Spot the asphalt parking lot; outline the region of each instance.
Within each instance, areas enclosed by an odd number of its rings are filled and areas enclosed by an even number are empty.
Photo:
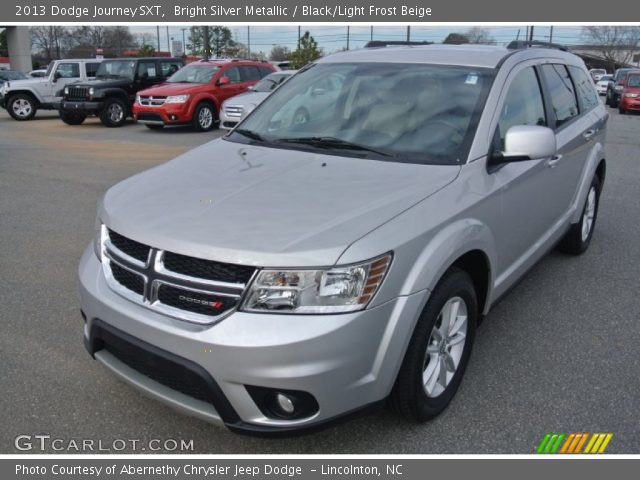
[[[621,115],[611,109],[607,140],[608,170],[595,234],[589,251],[579,258],[551,252],[492,312],[479,329],[471,361],[461,387],[451,406],[438,419],[423,425],[410,424],[386,409],[310,435],[280,439],[264,439],[238,435],[177,413],[123,385],[88,355],[82,345],[82,325],[76,293],[76,270],[79,257],[93,236],[95,208],[100,195],[115,182],[167,160],[221,134],[217,131],[203,134],[184,129],[151,131],[138,124],[108,130],[93,119],[78,127],[65,126],[53,112],[39,112],[34,122],[16,122],[0,109],[0,371],[1,453],[16,453],[14,438],[22,434],[49,434],[56,438],[101,440],[109,445],[114,439],[193,439],[194,453],[341,453],[532,453],[546,432],[613,432],[607,453],[640,453],[640,115]]]

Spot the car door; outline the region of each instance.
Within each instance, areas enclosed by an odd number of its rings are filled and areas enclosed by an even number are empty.
[[[547,94],[548,108],[552,114],[551,122],[556,134],[557,149],[557,157],[550,165],[550,190],[554,192],[554,221],[561,221],[567,214],[577,192],[578,184],[591,148],[591,141],[597,137],[599,126],[598,121],[592,113],[599,101],[591,83],[585,73],[580,68],[550,63],[541,66],[542,78]],[[573,79],[569,72],[569,68],[573,69]]]
[[[556,212],[557,208],[552,178],[554,172],[550,165],[554,158],[535,159],[501,164],[490,173],[496,180],[500,194],[500,220],[492,227],[495,233],[498,254],[497,277],[506,276],[516,271],[535,251],[535,246],[546,234],[557,216]],[[518,125],[529,125],[548,126],[549,120],[546,110],[539,73],[533,63],[517,66],[511,71],[499,102],[497,114],[498,118],[494,138],[494,150],[503,151],[505,136],[509,128]]]
[[[158,64],[155,60],[140,60],[136,68],[135,92],[129,92],[131,96],[139,91],[150,87],[158,83],[161,77]]]
[[[238,66],[227,66],[222,71],[218,80],[224,77],[229,78],[229,83],[223,85],[219,85],[219,90],[220,94],[218,97],[221,104],[225,100],[245,91],[246,91],[246,87],[243,85],[240,71]]]
[[[96,62],[87,62],[84,64],[85,70],[85,79],[88,80],[94,80],[96,76],[100,63]]]
[[[79,62],[61,62],[56,65],[55,69],[52,73],[50,79],[46,84],[43,94],[46,103],[60,102],[65,85],[71,84],[81,80],[80,67]]]

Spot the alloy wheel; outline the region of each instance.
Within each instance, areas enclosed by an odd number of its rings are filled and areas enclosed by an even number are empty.
[[[594,221],[596,209],[596,204],[597,196],[596,191],[594,186],[592,186],[589,191],[585,208],[582,219],[581,238],[584,243],[587,240],[592,229]]]
[[[23,98],[20,98],[13,102],[12,109],[15,114],[20,117],[28,117],[32,111],[32,107],[31,102]]]
[[[202,107],[198,115],[198,120],[200,127],[204,130],[210,128],[213,122],[213,114],[210,108],[206,107]]]
[[[124,111],[121,105],[117,103],[112,103],[108,108],[109,119],[114,123],[119,123],[122,119],[124,115]]]

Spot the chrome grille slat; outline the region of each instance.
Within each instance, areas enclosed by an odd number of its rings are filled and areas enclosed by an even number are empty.
[[[243,112],[243,107],[239,105],[229,105],[225,107],[225,114],[230,117],[241,117]]]
[[[167,97],[163,96],[141,96],[140,99],[140,104],[146,106],[162,106],[165,102]]]
[[[187,275],[171,271],[164,267],[163,260],[165,251],[141,244],[103,227],[101,235],[101,247],[105,276],[110,287],[117,293],[129,300],[161,313],[189,322],[203,324],[210,324],[218,322],[236,310],[248,284],[258,270],[254,268],[209,261],[192,257],[184,257],[200,263],[211,262],[213,272],[219,272],[222,277],[232,278],[239,273],[251,274],[246,283],[234,283]],[[137,276],[143,281],[144,291],[143,296],[134,290],[140,290],[138,280],[131,275]],[[162,288],[164,293],[163,298],[171,300],[171,305],[162,302],[159,292]],[[140,259],[146,248],[150,250],[145,263]],[[212,314],[207,314],[210,307]],[[136,255],[137,259],[128,253]]]

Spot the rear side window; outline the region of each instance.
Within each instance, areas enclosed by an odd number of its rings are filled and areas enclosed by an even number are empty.
[[[87,78],[88,77],[95,77],[100,64],[98,63],[86,63],[85,65]]]
[[[240,66],[241,78],[244,83],[245,82],[258,81],[261,77],[258,68],[254,66]]]
[[[510,85],[502,108],[498,125],[500,139],[504,149],[504,141],[507,130],[511,127],[517,125],[531,125],[546,126],[544,105],[539,82],[535,71],[533,67],[527,67],[518,73]]]
[[[551,96],[551,101],[556,119],[556,127],[559,127],[566,123],[579,114],[578,106],[575,92],[573,84],[565,66],[557,64],[548,64],[542,66],[543,75]]]
[[[160,66],[161,64],[161,72],[162,76],[167,77],[172,75],[178,71],[182,66],[180,62],[176,61],[161,61]]]
[[[273,71],[273,70],[267,67],[259,67],[260,74],[262,78],[274,72]]]
[[[145,62],[147,61],[138,63],[138,77],[145,79],[153,79],[157,77],[157,71],[155,62]]]
[[[584,112],[589,111],[594,108],[599,104],[599,100],[592,81],[591,81],[583,70],[574,66],[568,66],[571,75],[579,97],[582,109]]]
[[[80,77],[80,71],[78,63],[60,63],[56,71],[56,75],[60,78],[76,78]]]

